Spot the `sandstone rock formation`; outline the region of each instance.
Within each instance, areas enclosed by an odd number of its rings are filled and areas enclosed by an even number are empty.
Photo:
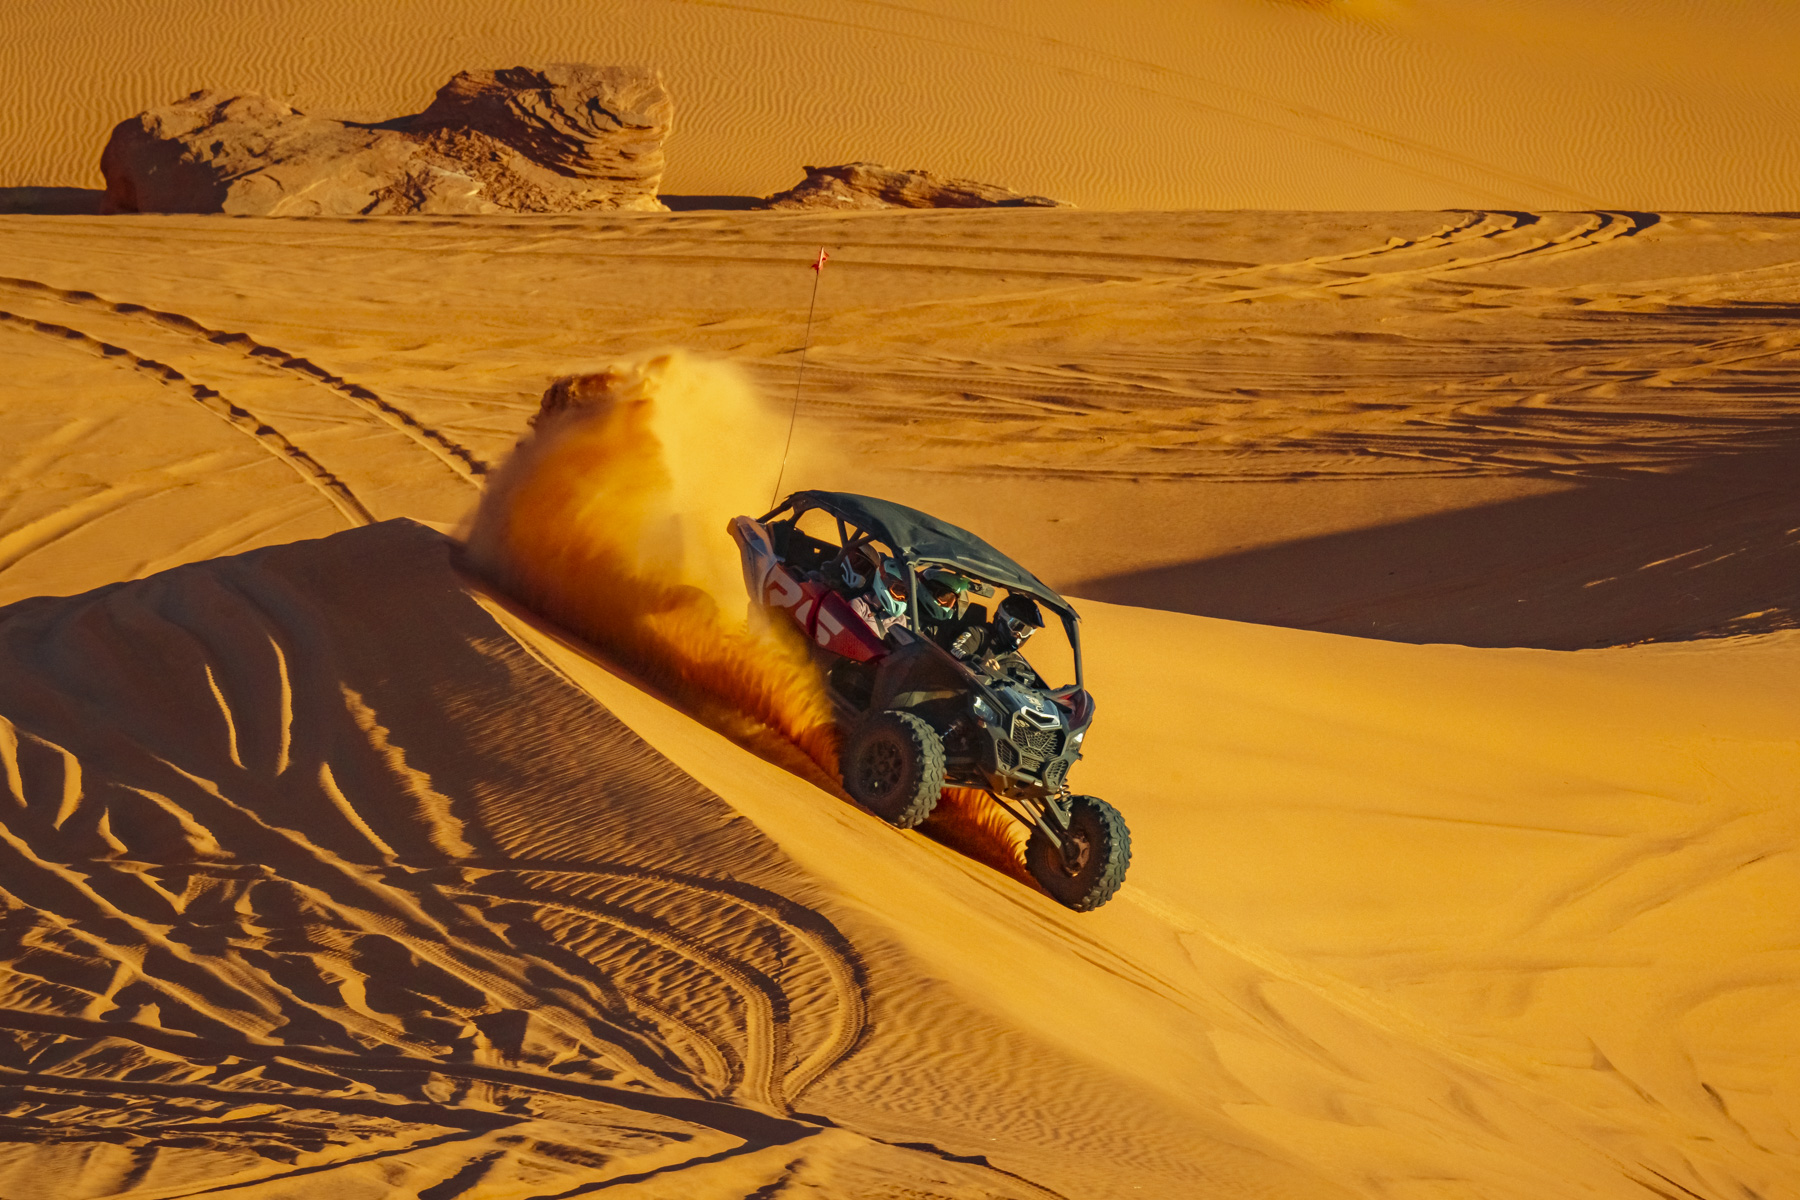
[[[102,155],[106,212],[210,212],[273,216],[431,213],[562,212],[601,209],[655,210],[673,106],[657,72],[633,67],[556,64],[547,67],[461,73],[447,83],[424,112],[375,125],[309,116],[265,95],[198,92],[169,106],[148,111],[116,126]]]
[[[857,162],[831,167],[805,167],[806,179],[791,189],[768,197],[763,206],[770,209],[822,209],[843,210],[905,208],[1054,207],[1067,203],[1040,196],[1020,194],[1002,186],[952,178],[921,170],[892,170],[875,163]]]

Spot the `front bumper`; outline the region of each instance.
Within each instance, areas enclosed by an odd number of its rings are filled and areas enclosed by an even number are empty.
[[[1080,758],[1079,745],[1075,732],[1062,729],[1046,730],[1038,729],[1016,717],[1009,727],[1004,728],[988,723],[984,724],[980,741],[979,768],[991,789],[1002,794],[1022,796],[1040,796],[1057,792],[1062,788],[1073,765]]]

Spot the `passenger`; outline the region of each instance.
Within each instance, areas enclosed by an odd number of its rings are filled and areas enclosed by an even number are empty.
[[[849,602],[851,607],[878,637],[885,639],[888,631],[896,625],[909,627],[903,571],[895,561],[870,547],[862,547],[852,551],[839,560],[836,571],[827,571],[827,578]]]
[[[921,622],[924,632],[942,647],[953,652],[959,638],[971,627],[969,594],[974,585],[971,580],[952,570],[935,566],[925,568],[919,572],[921,586],[919,595]]]

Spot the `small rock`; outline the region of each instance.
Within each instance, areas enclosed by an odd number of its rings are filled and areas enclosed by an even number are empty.
[[[998,185],[947,177],[923,170],[893,170],[874,163],[860,162],[828,167],[805,166],[806,178],[793,188],[768,197],[762,206],[769,209],[865,210],[903,208],[1062,207],[1068,203],[1041,196],[1024,195]]]

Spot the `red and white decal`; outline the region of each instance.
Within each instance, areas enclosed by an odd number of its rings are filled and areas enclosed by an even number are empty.
[[[763,587],[763,601],[769,606],[787,611],[801,631],[832,652],[863,663],[887,654],[886,648],[868,625],[843,598],[823,585],[811,580],[796,580],[786,567],[777,563],[768,570]]]
[[[870,627],[843,598],[833,592],[826,592],[819,601],[813,635],[818,644],[835,653],[859,662],[871,661],[886,654],[886,648]]]

